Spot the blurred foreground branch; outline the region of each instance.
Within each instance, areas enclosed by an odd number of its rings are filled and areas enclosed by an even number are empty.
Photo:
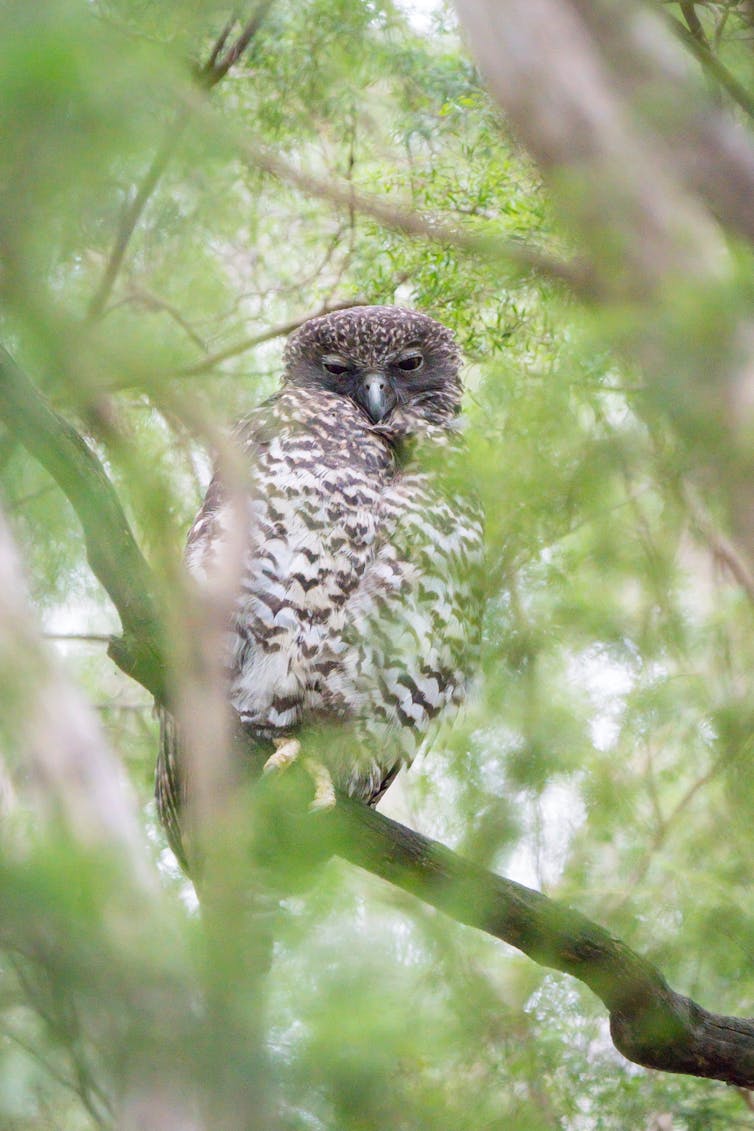
[[[629,1059],[647,1067],[718,1079],[746,1087],[754,1087],[754,1021],[714,1015],[669,988],[659,971],[598,925],[540,894],[479,867],[429,839],[356,802],[342,797],[333,812],[314,818],[305,812],[275,826],[275,836],[284,836],[283,852],[296,852],[307,837],[318,847],[315,855],[330,851],[406,890],[458,920],[493,935],[528,954],[534,961],[577,977],[597,994],[609,1010],[614,1044]],[[151,655],[151,665],[135,662],[122,665],[151,692],[162,685],[153,666],[157,661],[151,579],[113,488],[100,463],[71,426],[54,414],[7,354],[0,355],[0,415],[51,474],[72,503],[84,527],[90,564],[115,604],[138,656]]]
[[[415,210],[409,201],[388,200],[377,194],[359,191],[349,182],[331,175],[324,178],[300,168],[264,144],[250,140],[215,112],[197,92],[188,91],[183,102],[207,127],[215,138],[223,138],[250,169],[263,171],[280,182],[291,186],[305,196],[324,200],[348,214],[355,212],[370,217],[386,228],[410,237],[457,249],[463,253],[504,264],[513,272],[531,274],[555,283],[564,283],[583,298],[594,294],[594,280],[582,263],[556,257],[544,249],[517,238],[503,238],[492,223],[475,228],[453,224],[436,214],[423,214]]]
[[[158,698],[162,697],[163,687],[157,614],[151,572],[137,544],[117,495],[98,457],[70,424],[57,414],[6,350],[0,347],[0,416],[12,436],[23,444],[53,478],[73,506],[84,532],[87,556],[92,571],[108,593],[121,618],[124,639],[111,642],[110,653],[115,662]]]
[[[44,1066],[77,1094],[97,1126],[134,1131],[147,1125],[155,1131],[203,1131],[178,1056],[164,1055],[177,1031],[176,1020],[197,991],[178,936],[164,917],[159,890],[134,803],[93,710],[44,645],[29,609],[20,560],[4,517],[0,513],[0,679],[7,711],[0,748],[0,809],[2,813],[0,867],[1,943],[5,976],[11,967],[24,991],[25,1003],[41,1021],[59,1055]],[[133,954],[146,952],[158,937],[175,961],[173,983],[158,966],[152,971],[143,962],[134,973]],[[140,1039],[128,1050],[122,1035],[140,1025]],[[32,1056],[44,1056],[32,1043],[27,1049]],[[3,1023],[7,1023],[8,999],[3,999]]]
[[[6,756],[15,751],[14,764],[4,768],[42,796],[43,808],[60,814],[70,834],[86,848],[110,849],[127,859],[132,878],[147,891],[152,884],[133,803],[124,790],[117,761],[106,746],[95,715],[78,691],[67,681],[32,624],[20,562],[4,517],[0,512],[0,679],[5,694],[13,698],[15,725],[1,752]]]
[[[622,328],[612,336],[616,349],[647,375],[643,407],[649,417],[666,416],[690,448],[697,471],[704,470],[725,503],[736,538],[751,568],[754,563],[754,464],[751,441],[754,418],[754,330],[749,303],[730,298],[741,284],[731,247],[754,246],[754,143],[740,124],[713,104],[660,14],[639,0],[616,4],[603,0],[457,0],[456,5],[472,50],[506,119],[537,163],[578,243],[585,271],[595,280],[604,313],[616,314]]]

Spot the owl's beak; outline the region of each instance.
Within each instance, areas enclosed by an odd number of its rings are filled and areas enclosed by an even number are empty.
[[[358,389],[356,398],[369,415],[373,422],[377,423],[383,420],[392,410],[397,402],[396,396],[388,377],[382,372],[369,372],[363,378]]]

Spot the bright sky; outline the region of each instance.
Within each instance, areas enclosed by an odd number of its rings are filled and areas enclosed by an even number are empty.
[[[440,6],[438,0],[396,0],[396,6],[405,12],[416,31],[425,32],[430,30],[433,15]]]

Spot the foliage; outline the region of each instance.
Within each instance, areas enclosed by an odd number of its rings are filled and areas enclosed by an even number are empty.
[[[485,240],[492,231],[559,261],[571,258],[577,238],[555,210],[536,170],[487,95],[449,11],[440,6],[426,29],[390,0],[275,0],[243,56],[209,94],[195,80],[230,12],[219,3],[41,0],[0,10],[0,336],[53,403],[100,455],[173,611],[180,550],[224,425],[275,389],[284,337],[267,333],[339,302],[404,303],[432,313],[456,331],[467,358],[469,471],[488,508],[489,584],[484,660],[477,696],[461,722],[390,791],[384,808],[478,861],[576,905],[660,965],[671,984],[721,1012],[752,1014],[751,817],[752,594],[734,582],[725,550],[731,518],[715,477],[736,474],[713,419],[700,442],[715,470],[692,463],[706,396],[668,385],[652,398],[621,345],[635,336],[634,312],[574,301],[555,281],[502,256],[431,238],[438,219]],[[104,876],[56,831],[27,829],[23,852],[8,843],[0,874],[0,942],[0,1124],[19,1131],[80,1130],[139,1118],[124,1100],[125,1060],[155,1077],[186,1055],[185,1077],[202,1090],[215,1127],[252,1127],[272,1094],[280,1127],[341,1129],[489,1127],[595,1129],[666,1126],[688,1130],[751,1125],[746,1102],[717,1083],[643,1073],[613,1052],[600,1007],[586,990],[337,861],[324,865],[283,905],[261,1041],[258,977],[236,924],[215,907],[204,931],[156,824],[150,790],[157,735],[148,697],[105,659],[103,643],[73,637],[116,630],[114,613],[89,571],[80,530],[69,504],[11,432],[0,438],[2,501],[24,553],[34,605],[93,704],[139,798],[144,834],[164,881],[156,916],[117,958],[115,999],[106,1003]],[[717,323],[750,306],[750,254],[736,243],[733,282],[690,315],[682,287],[645,336],[667,337],[700,387],[714,359]],[[273,176],[248,146],[281,155],[325,185],[342,185],[423,217],[426,235],[413,235]],[[746,5],[697,5],[711,48],[743,86],[752,87]],[[124,212],[153,168],[158,172],[101,312],[94,307]],[[11,926],[37,910],[67,937],[60,960],[14,949]],[[177,987],[162,1029],[145,1035],[138,1015]],[[133,1029],[118,1024],[116,1003],[128,1002]],[[211,1003],[200,1025],[190,988]]]

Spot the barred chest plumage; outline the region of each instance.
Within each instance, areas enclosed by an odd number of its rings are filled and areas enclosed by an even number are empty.
[[[323,710],[328,677],[333,665],[332,646],[344,633],[346,604],[374,555],[375,543],[389,516],[380,504],[396,469],[394,455],[387,441],[373,433],[365,417],[354,404],[324,391],[303,401],[293,393],[282,393],[270,410],[275,429],[269,441],[259,436],[257,420],[247,441],[254,458],[252,489],[249,499],[249,541],[244,563],[242,587],[230,635],[229,663],[231,701],[246,726],[263,735],[285,734],[300,723],[304,714]]]

